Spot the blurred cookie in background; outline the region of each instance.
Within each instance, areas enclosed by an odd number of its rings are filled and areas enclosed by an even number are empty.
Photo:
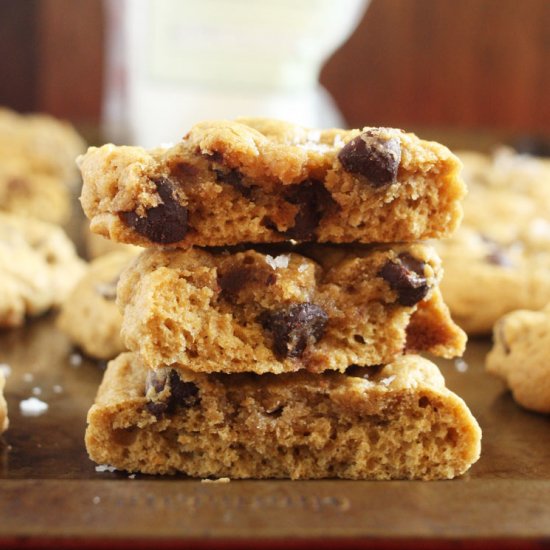
[[[62,225],[67,223],[71,214],[71,193],[69,188],[57,177],[44,173],[34,172],[23,157],[15,157],[6,159],[0,159],[0,210],[24,216],[29,216],[43,221]]]
[[[27,316],[38,316],[53,307],[60,306],[85,270],[85,263],[76,254],[74,246],[62,229],[52,224],[29,218],[4,213],[0,213],[0,329],[19,326],[23,324]]]
[[[468,194],[464,202],[464,219],[461,227],[452,238],[434,243],[443,261],[444,275],[441,285],[443,295],[456,322],[469,334],[490,334],[496,320],[504,314],[517,309],[540,309],[550,302],[550,161],[518,154],[504,147],[491,156],[473,152],[458,153],[464,164],[463,176],[468,187]]]
[[[104,255],[91,263],[87,272],[80,280],[64,303],[58,318],[58,327],[68,335],[72,342],[88,356],[99,359],[111,359],[126,349],[122,341],[120,334],[122,319],[115,302],[117,284],[121,273],[137,254],[137,248],[114,252]]]
[[[4,395],[5,378],[2,370],[0,370],[0,434],[8,428],[9,424],[8,416],[7,405]]]
[[[70,187],[74,188],[78,187],[79,179],[75,161],[76,157],[86,149],[86,143],[71,124],[45,114],[36,114],[22,115],[6,108],[0,107],[0,165],[8,159],[19,158],[25,161],[28,172],[44,174],[56,178]]]
[[[523,407],[541,413],[550,413],[550,363],[548,359],[550,352],[550,304],[540,311],[520,310],[512,312],[504,316],[496,323],[493,334],[494,344],[486,359],[486,365],[487,371],[503,379],[511,391],[514,399]]]

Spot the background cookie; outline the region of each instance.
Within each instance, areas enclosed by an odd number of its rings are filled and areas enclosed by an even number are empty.
[[[8,428],[9,424],[7,405],[6,401],[4,397],[4,392],[5,380],[3,372],[0,369],[0,434]]]
[[[510,389],[515,400],[524,407],[542,413],[550,413],[550,328],[550,305],[540,311],[519,310],[508,314],[500,319],[495,326],[493,335],[495,344],[486,359],[486,367],[489,372],[502,378]]]
[[[538,309],[550,302],[550,161],[514,154],[508,150],[501,150],[492,157],[474,153],[461,154],[464,165],[463,175],[468,186],[468,194],[464,202],[464,219],[461,227],[453,237],[433,244],[441,256],[445,272],[441,285],[443,295],[456,322],[469,334],[488,334],[499,317],[507,312],[523,308]]]
[[[79,281],[63,305],[58,320],[58,325],[70,338],[73,343],[81,348],[83,352],[92,357],[100,359],[111,359],[126,349],[120,336],[120,331],[122,319],[115,302],[116,296],[116,288],[121,272],[136,255],[136,251],[129,250],[125,251],[112,252],[97,259],[91,263],[87,272]]]
[[[57,177],[46,173],[34,172],[24,157],[20,156],[0,160],[0,210],[20,215],[24,215],[55,224],[64,224],[68,221],[71,211],[71,194],[69,188]]]
[[[0,327],[11,327],[21,325],[27,315],[32,316],[39,315],[53,306],[60,305],[83,273],[85,268],[85,263],[77,257],[73,244],[59,227],[33,219],[0,213]]]
[[[25,159],[29,171],[55,177],[66,185],[76,187],[79,181],[75,160],[78,155],[84,150],[86,145],[83,139],[69,123],[44,114],[21,115],[6,108],[0,108],[0,165],[7,159],[18,157]]]

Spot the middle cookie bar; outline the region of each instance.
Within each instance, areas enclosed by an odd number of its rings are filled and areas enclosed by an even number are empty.
[[[428,352],[445,357],[461,356],[466,342],[465,334],[452,321],[438,287],[442,272],[439,258],[432,247],[423,244],[341,248],[317,245],[303,246],[295,251],[276,254],[270,247],[271,254],[252,249],[235,252],[201,250],[147,250],[122,274],[118,287],[117,302],[123,314],[122,336],[130,350],[138,352],[145,364],[152,368],[180,364],[199,372],[226,372],[284,373],[304,369],[317,373],[329,369],[343,372],[351,365],[375,365],[389,363],[404,352]]]

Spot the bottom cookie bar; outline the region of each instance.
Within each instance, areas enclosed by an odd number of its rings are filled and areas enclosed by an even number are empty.
[[[86,445],[91,459],[100,464],[110,464],[118,469],[149,474],[171,474],[179,472],[198,477],[262,478],[435,479],[452,478],[465,472],[479,457],[481,433],[478,425],[463,401],[445,387],[442,375],[433,363],[414,355],[404,356],[384,367],[352,367],[345,373],[326,372],[322,374],[303,372],[283,374],[204,374],[168,368],[153,372],[144,367],[134,353],[124,353],[109,364],[95,402],[89,412]]]
[[[9,423],[7,411],[7,404],[3,394],[5,382],[4,375],[0,370],[0,434],[5,431],[8,427]]]

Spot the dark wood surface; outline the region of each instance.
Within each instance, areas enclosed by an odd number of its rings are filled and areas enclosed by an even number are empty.
[[[56,328],[52,315],[33,321],[23,328],[0,333],[0,361],[12,367],[6,390],[11,425],[2,443],[0,477],[0,545],[60,543],[77,546],[104,541],[132,544],[154,540],[172,544],[188,542],[227,544],[231,541],[261,541],[265,545],[292,540],[297,547],[309,541],[340,539],[345,543],[392,547],[411,547],[415,541],[450,548],[462,544],[489,541],[517,543],[526,548],[542,548],[550,539],[550,417],[521,410],[500,383],[483,371],[483,358],[490,345],[487,339],[470,341],[465,358],[469,369],[461,373],[451,361],[439,361],[449,386],[465,399],[483,429],[482,457],[464,477],[451,481],[427,482],[358,482],[331,480],[306,482],[276,481],[235,481],[225,484],[207,484],[180,477],[136,476],[134,480],[125,473],[98,473],[87,457],[83,441],[86,414],[102,376],[102,368],[87,359],[75,367],[70,344]],[[41,399],[49,403],[49,410],[40,417],[23,417],[18,409],[21,400],[30,397],[35,386],[42,389]],[[64,388],[60,394],[53,391],[56,384]]]

